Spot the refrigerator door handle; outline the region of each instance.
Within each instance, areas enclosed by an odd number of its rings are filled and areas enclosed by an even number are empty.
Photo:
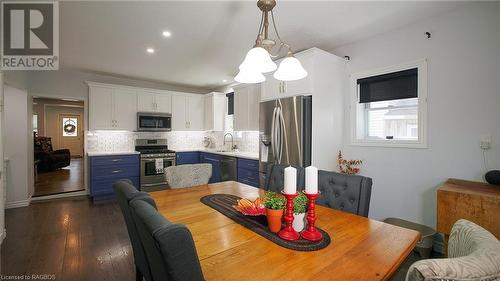
[[[276,145],[277,159],[277,163],[281,165],[282,159],[282,149],[283,143],[282,126],[281,113],[281,109],[282,108],[278,107],[276,113],[276,123],[275,127],[276,133],[276,141],[277,147]]]
[[[278,149],[278,159],[279,159],[278,163],[281,164],[282,158],[282,149],[283,143],[282,128],[281,112],[281,108],[278,108],[277,115],[277,132],[279,137],[277,151]]]
[[[273,161],[274,163],[277,159],[276,150],[276,134],[275,130],[276,122],[276,114],[277,108],[275,107],[273,111],[271,125],[271,151],[273,155]]]
[[[281,164],[281,160],[279,152],[280,142],[281,137],[279,127],[279,116],[278,111],[279,113],[279,108],[276,109],[275,126],[275,148],[276,162],[279,164]]]
[[[295,136],[297,139],[297,148],[299,159],[299,163],[301,163],[301,165],[304,163],[302,157],[302,148],[301,150],[302,144],[302,139],[300,138],[299,131],[299,119],[297,107],[297,104],[294,100],[293,107],[293,114],[295,126],[296,136]]]
[[[283,149],[283,142],[285,147],[286,163],[289,164],[290,164],[289,152],[288,145],[288,140],[286,127],[284,118],[282,110],[281,111],[281,107],[279,111],[280,119],[280,125],[281,123],[280,130],[280,134],[282,134],[280,145],[280,160],[282,159]]]

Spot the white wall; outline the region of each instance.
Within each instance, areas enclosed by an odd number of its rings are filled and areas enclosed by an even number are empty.
[[[29,192],[30,176],[28,176],[32,171],[33,162],[29,162],[31,149],[30,149],[28,140],[29,136],[28,125],[28,95],[26,91],[8,86],[4,86],[4,135],[3,139],[4,151],[4,157],[8,159],[7,174],[6,172],[7,183],[6,208],[24,206],[28,205],[30,196]]]
[[[332,50],[333,53],[341,56],[348,55],[352,58],[348,65],[348,72],[353,73],[398,64],[424,58],[428,59],[429,94],[428,99],[428,149],[418,149],[363,147],[350,145],[349,132],[349,115],[346,109],[344,152],[346,158],[363,159],[362,174],[372,177],[374,182],[371,203],[370,216],[378,219],[394,216],[426,224],[434,227],[436,220],[436,187],[450,177],[481,181],[485,172],[482,155],[479,144],[482,135],[493,135],[492,149],[486,152],[489,169],[500,169],[500,58],[500,3],[475,3],[465,5],[453,11],[381,35]],[[427,30],[432,33],[432,38],[428,40],[424,34]],[[346,101],[345,108],[350,108]]]
[[[27,71],[4,71],[4,83],[12,87],[13,87],[20,89],[28,89],[29,85],[29,72]]]

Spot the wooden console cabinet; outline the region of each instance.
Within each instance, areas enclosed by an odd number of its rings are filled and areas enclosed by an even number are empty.
[[[445,241],[447,242],[449,236],[453,225],[458,219],[466,219],[475,223],[486,229],[500,240],[500,186],[491,185],[486,183],[475,182],[456,179],[448,179],[437,191],[437,231],[445,235]]]

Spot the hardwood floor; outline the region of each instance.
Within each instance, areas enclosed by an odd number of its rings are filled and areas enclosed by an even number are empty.
[[[1,275],[42,274],[54,274],[57,280],[70,280],[78,281],[113,280],[120,281],[135,280],[135,267],[133,263],[133,254],[125,224],[118,204],[114,202],[107,202],[99,204],[94,204],[86,197],[73,197],[75,198],[35,202],[28,207],[6,210],[6,220],[7,238],[2,242],[1,257]]]
[[[34,196],[39,196],[62,193],[84,190],[84,163],[83,158],[72,158],[69,166],[59,170],[48,172],[40,172],[35,178],[35,189]]]

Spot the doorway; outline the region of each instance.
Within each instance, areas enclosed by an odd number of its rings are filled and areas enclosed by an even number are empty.
[[[33,120],[34,154],[35,177],[34,192],[34,197],[80,191],[84,190],[84,163],[83,159],[84,153],[84,101],[68,100],[37,97],[33,99]]]

